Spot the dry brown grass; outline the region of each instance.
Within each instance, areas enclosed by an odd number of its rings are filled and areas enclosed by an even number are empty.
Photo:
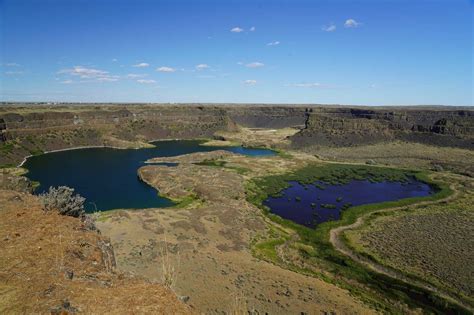
[[[422,207],[412,207],[407,211],[398,212],[389,216],[384,216],[372,219],[370,223],[357,230],[345,233],[351,245],[382,263],[410,274],[415,275],[447,290],[472,300],[474,293],[474,281],[472,277],[474,270],[472,263],[474,259],[474,246],[472,239],[474,232],[474,181],[465,177],[462,181],[458,182],[459,197],[448,203],[435,204]]]
[[[298,132],[300,130],[296,128],[266,129],[261,128],[247,128],[241,127],[236,131],[222,131],[215,133],[218,135],[224,137],[227,141],[211,141],[205,144],[210,145],[237,145],[241,144],[249,146],[280,148],[287,147],[291,144],[288,138]]]
[[[10,191],[0,190],[0,314],[29,313],[27,314],[50,313],[52,309],[101,314],[145,313],[156,314],[184,314],[192,312],[187,306],[178,301],[174,293],[161,285],[153,284],[130,275],[117,273],[110,269],[110,257],[101,249],[107,240],[98,233],[87,230],[79,219],[42,211],[38,198],[28,194]]]
[[[180,262],[180,258],[179,251],[173,256],[168,248],[168,243],[166,237],[160,248],[160,259],[159,257],[161,268],[162,284],[166,287],[173,290],[177,282],[178,277],[178,273]]]
[[[244,295],[240,293],[241,294],[235,294],[232,299],[230,307],[228,314],[231,315],[244,315],[248,314],[248,309],[246,299]]]
[[[385,164],[393,166],[431,168],[437,164],[443,166],[445,169],[457,172],[474,174],[474,170],[472,161],[474,160],[474,151],[465,149],[432,146],[416,143],[396,142],[384,143],[352,147],[327,148],[321,147],[312,147],[306,148],[307,151],[316,154],[323,159],[333,161],[366,163],[369,160],[373,160],[379,164]]]

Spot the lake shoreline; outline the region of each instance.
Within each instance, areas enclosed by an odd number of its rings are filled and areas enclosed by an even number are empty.
[[[59,149],[55,150],[43,151],[43,153],[37,155],[41,155],[51,153],[67,151],[76,150],[86,149],[97,148],[106,148],[124,150],[129,149],[133,149],[137,150],[142,149],[146,149],[139,147],[135,148],[129,147],[123,147],[104,145],[95,145],[91,146],[78,146],[69,148]],[[145,143],[152,144],[153,142],[176,141],[184,141],[203,140],[207,140],[205,139],[198,139],[200,138],[192,139],[181,139],[177,138],[175,139],[159,139],[148,141]],[[30,154],[25,157],[24,158],[21,163],[16,166],[18,168],[22,167],[29,157],[38,156]]]

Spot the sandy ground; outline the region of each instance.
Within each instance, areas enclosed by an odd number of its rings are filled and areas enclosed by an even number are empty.
[[[305,276],[279,267],[253,257],[250,250],[251,239],[258,234],[266,232],[268,227],[259,209],[246,202],[243,184],[245,176],[230,168],[197,165],[186,162],[209,159],[203,153],[179,157],[180,163],[178,167],[171,167],[151,165],[141,168],[139,172],[142,179],[167,195],[177,199],[192,195],[196,199],[185,208],[151,209],[137,211],[121,210],[101,214],[98,225],[103,234],[110,237],[115,250],[118,268],[159,281],[163,278],[162,260],[164,248],[171,254],[170,261],[177,272],[174,290],[180,296],[189,297],[188,304],[198,311],[208,314],[217,314],[234,311],[236,299],[243,301],[247,310],[256,310],[261,314],[267,312],[271,314],[317,314],[334,312],[338,314],[369,314],[374,312],[351,296],[349,292],[316,278]],[[252,158],[226,154],[227,166],[232,166],[232,159],[238,159],[241,166],[246,164],[261,172],[281,171],[298,165],[298,159],[286,160],[278,157]],[[219,152],[209,152],[210,156],[218,156]],[[160,159],[167,162],[175,159]]]

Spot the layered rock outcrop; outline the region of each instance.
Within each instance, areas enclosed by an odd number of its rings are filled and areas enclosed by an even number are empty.
[[[112,104],[70,104],[49,106],[27,104],[23,106],[4,104],[0,109],[0,165],[17,164],[26,156],[52,150],[83,146],[145,147],[148,141],[159,139],[176,139],[211,138],[218,131],[231,131],[237,129],[238,125],[250,128],[266,128],[275,129],[288,127],[301,128],[301,131],[290,137],[292,147],[297,149],[318,146],[351,146],[398,140],[445,146],[450,146],[473,149],[474,145],[474,111],[467,107],[462,108],[450,107],[359,107],[314,105],[214,104],[130,104],[126,105]]]
[[[418,142],[427,144],[468,148],[474,148],[474,111],[466,109],[449,110],[444,108],[439,110],[431,109],[405,109],[401,108],[389,109],[341,108],[310,108],[306,114],[307,119],[304,128],[298,133],[291,137],[293,146],[297,148],[316,145],[323,146],[350,146],[398,140]]]

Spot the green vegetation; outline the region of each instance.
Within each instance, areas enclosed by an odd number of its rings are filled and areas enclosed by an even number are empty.
[[[0,169],[9,168],[15,167],[16,165],[12,163],[8,163],[6,164],[0,164]]]
[[[330,204],[321,204],[321,206],[320,204],[321,208],[330,209],[335,209],[337,208],[336,205]]]
[[[10,142],[9,143],[5,143],[1,145],[0,146],[0,153],[2,154],[6,154],[11,153],[14,148],[14,144]]]
[[[223,167],[225,166],[227,162],[226,161],[218,160],[205,160],[200,162],[194,163],[197,165],[210,166],[219,167]]]
[[[474,299],[471,294],[474,289],[474,281],[470,275],[474,271],[471,263],[474,246],[471,240],[474,223],[474,215],[472,208],[474,194],[470,185],[465,183],[457,188],[459,196],[450,202],[419,206],[415,211],[404,211],[377,213],[368,216],[361,227],[345,232],[346,244],[367,257],[383,265],[392,267],[400,270],[408,276],[417,277],[449,292],[460,299],[474,304]]]
[[[278,149],[271,149],[273,150],[277,153],[279,157],[287,159],[291,159],[293,156],[289,153],[286,151]]]
[[[248,173],[249,169],[242,167],[234,165],[229,165],[227,161],[219,160],[205,160],[194,164],[199,165],[215,167],[223,167],[234,171],[238,173],[239,174],[243,174]]]
[[[181,199],[177,200],[172,200],[177,203],[175,207],[178,208],[184,208],[196,202],[202,203],[202,201],[195,193],[188,195],[185,197]]]
[[[34,156],[36,155],[40,155],[44,153],[44,151],[40,149],[36,148],[35,149],[31,149],[30,148],[29,153]]]
[[[269,218],[284,227],[293,229],[299,235],[301,244],[311,247],[308,251],[301,249],[301,254],[314,265],[329,271],[334,276],[325,280],[335,283],[347,289],[373,305],[379,310],[396,314],[400,309],[393,305],[386,298],[401,301],[411,307],[421,307],[428,312],[439,314],[447,312],[466,313],[467,311],[442,299],[429,291],[370,270],[335,250],[329,240],[329,231],[336,227],[351,224],[360,216],[381,209],[409,205],[424,200],[435,200],[447,197],[453,192],[446,184],[433,182],[425,172],[410,171],[388,168],[339,164],[322,165],[317,164],[307,166],[292,173],[257,178],[247,183],[247,200],[262,209]],[[303,184],[310,184],[317,180],[332,184],[346,183],[352,179],[380,181],[406,181],[412,176],[431,185],[437,193],[427,197],[410,198],[376,204],[364,205],[350,208],[347,203],[339,221],[329,221],[318,225],[315,229],[311,229],[280,217],[269,212],[268,208],[261,204],[269,195],[276,195],[282,190],[288,187],[288,181],[297,181]],[[267,248],[272,243],[266,243]],[[271,252],[268,248],[265,252]]]
[[[325,185],[324,187],[323,185],[319,183],[315,183],[314,186],[321,190],[324,190],[325,189]]]
[[[280,258],[278,255],[276,251],[276,247],[282,245],[285,241],[285,239],[272,239],[258,243],[252,248],[253,250],[254,255],[261,258],[264,258],[274,263],[276,263],[280,262]]]
[[[351,207],[352,205],[352,203],[348,202],[349,203],[344,203],[342,207],[341,206],[341,211],[344,210],[345,210]]]

